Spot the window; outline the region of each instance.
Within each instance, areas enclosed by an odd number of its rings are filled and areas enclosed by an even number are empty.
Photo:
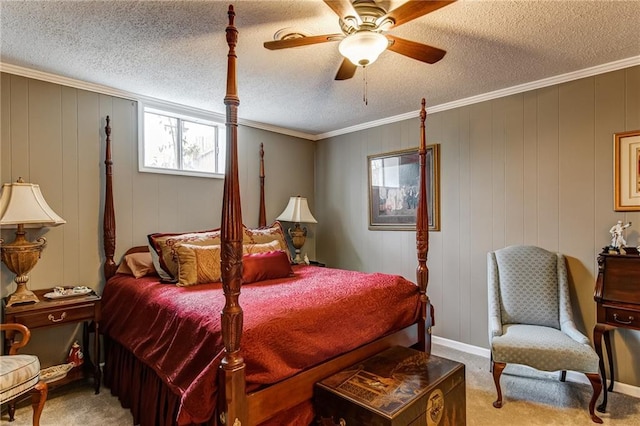
[[[146,172],[176,174],[209,177],[223,177],[225,168],[226,146],[225,129],[223,123],[217,123],[206,118],[202,114],[191,111],[184,113],[178,108],[157,107],[140,103],[139,171]]]

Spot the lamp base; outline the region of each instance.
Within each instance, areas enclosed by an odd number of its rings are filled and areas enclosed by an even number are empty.
[[[303,259],[301,258],[300,253],[300,249],[295,248],[295,258],[293,259],[293,263],[296,264],[303,264],[305,263]]]
[[[300,255],[301,249],[305,243],[307,231],[306,227],[301,227],[299,223],[295,223],[293,228],[289,228],[288,231],[289,236],[291,237],[293,246],[294,246],[296,255],[293,261],[296,264],[300,264],[304,263],[304,262]]]
[[[29,242],[25,237],[24,224],[18,224],[16,232],[16,239],[11,243],[6,243],[0,237],[0,251],[2,261],[10,271],[16,274],[14,281],[17,285],[16,291],[8,297],[6,306],[11,306],[15,304],[28,303],[35,303],[39,302],[38,297],[31,291],[25,287],[29,279],[28,274],[38,261],[42,251],[46,245],[46,239],[43,237],[38,238],[35,242]]]
[[[27,289],[25,283],[20,283],[22,284],[18,284],[18,287],[14,293],[9,296],[6,305],[8,307],[18,304],[31,303],[36,303],[40,301],[38,297],[31,291]]]

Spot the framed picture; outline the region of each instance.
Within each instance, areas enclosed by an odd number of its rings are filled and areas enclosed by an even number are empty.
[[[369,230],[415,230],[418,198],[419,172],[419,156],[417,147],[411,149],[368,156],[369,198]],[[430,231],[440,231],[439,182],[439,144],[426,146],[426,172],[427,190],[428,222]]]
[[[640,211],[640,130],[632,131],[614,134],[614,211]]]

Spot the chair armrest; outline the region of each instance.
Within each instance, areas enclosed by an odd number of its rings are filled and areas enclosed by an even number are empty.
[[[490,316],[489,321],[489,337],[490,343],[494,337],[501,336],[502,334],[502,326],[500,317],[496,316]]]
[[[566,260],[564,256],[560,253],[556,253],[557,259],[557,271],[559,290],[559,313],[560,329],[566,334],[574,340],[582,344],[590,345],[589,339],[581,332],[577,328],[573,320],[573,315],[570,298]]]
[[[9,355],[15,355],[19,349],[23,347],[29,342],[31,335],[30,330],[25,326],[21,324],[15,323],[9,324],[0,324],[0,331],[16,331],[22,334],[22,339],[19,341],[12,340],[12,343],[10,348]]]
[[[561,324],[561,331],[566,334],[574,340],[582,344],[590,345],[590,341],[583,333],[578,330],[573,321],[566,321]]]
[[[494,251],[487,254],[488,290],[488,315],[489,321],[488,325],[489,329],[489,342],[491,343],[494,337],[502,335],[502,325],[499,290],[499,283],[497,263]]]

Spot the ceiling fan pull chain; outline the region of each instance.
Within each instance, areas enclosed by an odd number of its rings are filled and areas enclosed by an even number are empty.
[[[363,103],[364,101],[365,105],[368,105],[368,97],[367,88],[366,67],[363,67]]]

